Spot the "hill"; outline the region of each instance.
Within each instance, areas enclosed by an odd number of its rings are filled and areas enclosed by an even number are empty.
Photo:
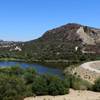
[[[100,53],[100,29],[98,29],[82,25],[74,23],[69,23],[69,24],[53,29],[46,32],[39,38],[35,40],[29,41],[24,43],[23,50],[29,54],[30,52],[33,59],[44,60],[75,60],[75,59],[77,60],[81,53],[82,54],[90,54],[91,52],[92,56],[94,54]],[[29,53],[27,52],[28,50],[29,52]]]
[[[43,34],[44,35],[39,38],[34,40],[23,42],[11,42],[11,43],[7,42],[6,41],[7,46],[8,44],[9,43],[10,46],[6,47],[7,48],[3,47],[5,45],[5,41],[4,43],[1,47],[0,49],[1,57],[3,56],[1,55],[7,55],[2,57],[13,57],[22,59],[26,59],[28,61],[37,61],[53,62],[61,62],[66,63],[71,62],[75,63],[83,61],[87,61],[91,60],[100,59],[99,55],[100,53],[100,29],[95,28],[78,24],[74,23],[69,23],[67,24],[62,26],[48,31]],[[14,46],[11,46],[12,44]],[[2,44],[2,41],[1,42]],[[5,51],[7,52],[4,52]]]

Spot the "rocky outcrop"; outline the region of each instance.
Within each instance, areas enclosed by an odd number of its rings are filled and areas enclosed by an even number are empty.
[[[82,77],[81,78],[93,83],[94,83],[95,80],[100,77],[100,61],[90,61],[92,62],[88,62],[81,65],[73,69],[72,74],[77,75],[78,77]]]
[[[95,41],[96,42],[94,37],[89,36],[84,30],[84,27],[80,27],[77,31],[78,32],[76,32],[79,36],[81,40],[82,38],[83,44],[91,45],[95,45]]]

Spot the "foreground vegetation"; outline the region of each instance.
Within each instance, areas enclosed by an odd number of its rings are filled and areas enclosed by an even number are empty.
[[[95,84],[93,86],[93,90],[97,92],[100,92],[100,78],[98,78],[95,82]]]
[[[0,100],[21,100],[26,97],[30,96],[43,95],[60,95],[67,94],[69,91],[69,86],[68,82],[65,81],[67,80],[63,80],[55,76],[56,77],[47,75],[41,75],[37,74],[35,70],[31,67],[29,67],[25,69],[21,68],[22,67],[14,66],[16,67],[12,66],[14,67],[9,67],[5,68],[5,67],[0,68]]]
[[[79,90],[92,90],[100,92],[100,79],[97,80],[94,85],[90,84],[90,83],[79,78],[68,74],[69,75],[66,75],[64,79],[62,79],[56,76],[45,75],[41,75],[37,74],[35,70],[31,67],[29,67],[25,69],[18,66],[13,66],[11,67],[4,67],[0,68],[0,100],[23,100],[23,98],[30,96],[47,95],[63,95],[69,93],[69,88],[71,88]]]

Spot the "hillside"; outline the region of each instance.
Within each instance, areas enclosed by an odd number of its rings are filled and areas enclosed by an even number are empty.
[[[68,24],[63,26],[50,30],[45,33],[39,38],[35,40],[29,41],[24,43],[23,50],[29,54],[27,51],[29,51],[30,52],[33,59],[44,60],[75,60],[75,59],[77,60],[81,53],[82,54],[87,54],[92,53],[90,54],[94,55],[94,53],[100,53],[100,49],[99,51],[100,45],[100,30],[95,28],[90,27],[81,25],[80,24],[70,23]]]

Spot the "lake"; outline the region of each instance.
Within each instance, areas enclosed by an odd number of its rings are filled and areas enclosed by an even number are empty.
[[[6,67],[18,65],[23,68],[32,67],[38,72],[36,73],[43,74],[48,74],[50,75],[61,76],[59,77],[63,76],[63,71],[60,69],[49,67],[38,64],[34,64],[33,62],[33,64],[22,62],[8,61],[1,61],[0,63],[0,67]]]

